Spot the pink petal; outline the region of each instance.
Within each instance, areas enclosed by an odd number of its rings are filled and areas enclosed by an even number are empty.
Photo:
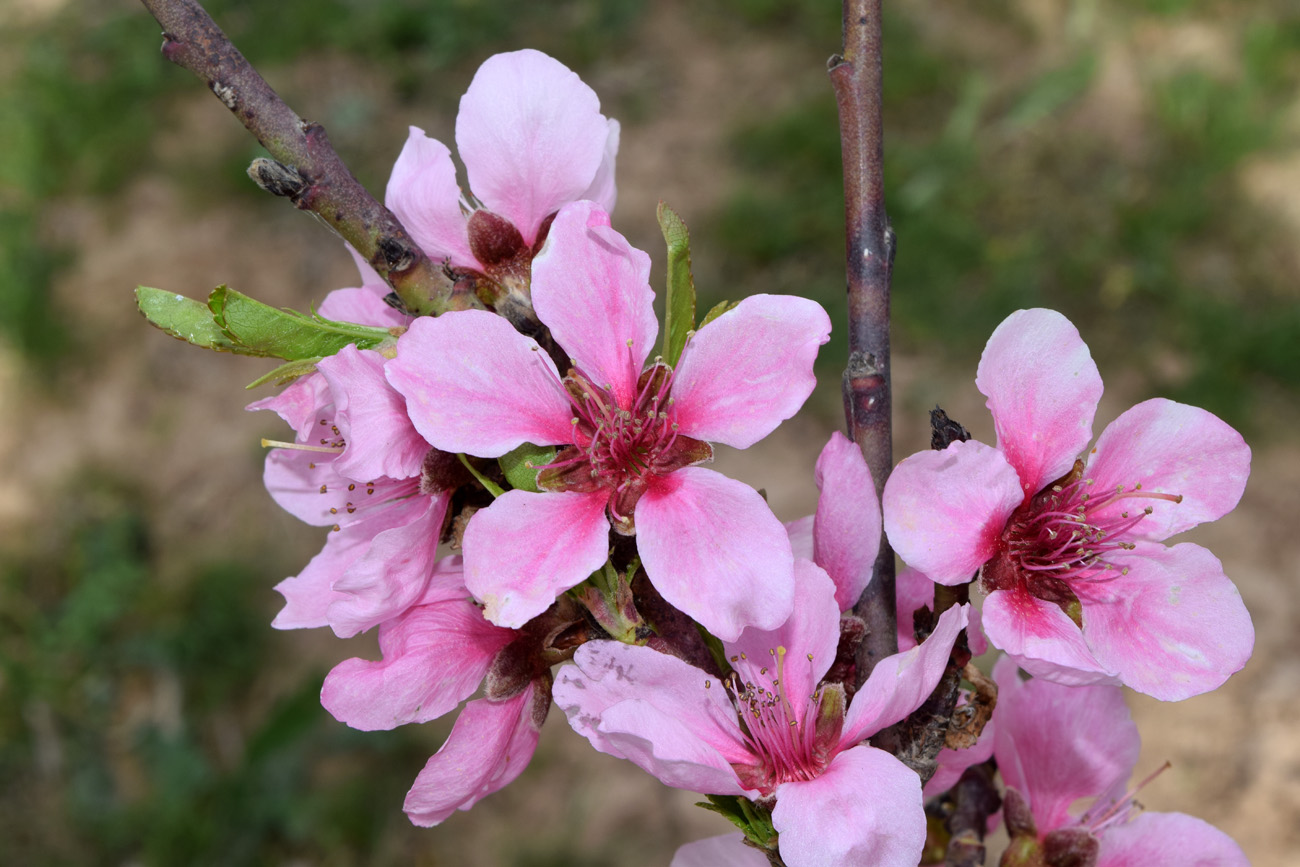
[[[415,607],[380,626],[379,639],[383,660],[374,661],[352,658],[341,663],[328,674],[321,693],[321,704],[337,719],[359,730],[387,730],[403,724],[426,722],[446,714],[477,690],[496,654],[515,638],[516,633],[486,623],[479,608],[466,597],[459,600]]]
[[[1115,682],[1114,673],[1096,659],[1078,627],[1057,605],[1038,599],[1020,590],[996,590],[986,598],[982,611],[982,626],[991,644],[1007,653],[1024,669],[1037,677],[1049,678],[1058,683],[1074,686]]]
[[[617,120],[609,119],[608,124],[608,132],[602,162],[591,184],[578,199],[594,201],[605,212],[613,212],[616,203],[617,193],[615,181],[615,165],[620,142],[620,125]]]
[[[467,170],[470,190],[490,210],[510,220],[530,245],[535,242],[541,221],[567,203],[578,200],[593,184],[606,156],[610,125],[600,112],[598,96],[563,64],[537,51],[528,49],[493,56],[482,64],[461,101],[456,126],[456,143]]]
[[[526,767],[536,748],[542,723],[549,705],[549,695],[533,683],[517,696],[501,702],[480,699],[469,703],[461,713],[444,745],[428,762],[415,781],[405,800],[404,810],[413,824],[424,827],[436,826],[458,810],[468,810],[479,800],[511,783]]]
[[[366,259],[362,257],[350,243],[344,242],[346,249],[356,265],[361,282],[360,286],[372,292],[380,301],[393,290],[371,265]],[[349,321],[356,321],[362,324],[379,325],[379,322],[367,322],[360,320],[345,320]],[[330,293],[322,304],[327,302],[334,293]]]
[[[1222,831],[1199,819],[1180,813],[1143,813],[1131,822],[1108,829],[1102,837],[1097,867],[1249,867],[1250,862],[1238,844]]]
[[[547,609],[559,594],[581,582],[604,563],[609,553],[609,524],[605,514],[606,496],[602,493],[533,493],[513,489],[495,500],[491,506],[476,513],[468,524],[463,542],[467,586],[485,605],[485,617],[497,625],[518,628]]]
[[[1250,616],[1234,584],[1224,574],[1221,562],[1208,550],[1188,542],[1167,548],[1156,543],[1138,542],[1136,550],[1109,557],[1116,570],[1129,570],[1104,583],[1098,582],[1079,594],[1084,606],[1084,635],[1100,663],[1118,674],[1127,686],[1162,700],[1179,700],[1216,689],[1245,664],[1253,651],[1254,633]]]
[[[1077,799],[1099,797],[1129,778],[1139,756],[1140,739],[1118,686],[1069,687],[1039,679],[1026,682],[1019,679],[1014,662],[1004,657],[994,669],[999,691],[995,713],[995,755],[1006,785],[1017,790],[1029,803],[1041,836],[1074,821],[1068,810]]]
[[[338,289],[330,292],[315,310],[320,316],[334,321],[355,323],[377,327],[391,328],[406,325],[408,318],[383,300],[388,290],[387,285],[383,283],[384,295],[371,288],[354,288]]]
[[[1123,510],[1137,514],[1146,506],[1154,510],[1137,524],[1129,535],[1160,541],[1204,522],[1214,521],[1234,509],[1244,492],[1250,468],[1251,451],[1239,433],[1210,412],[1194,407],[1159,398],[1140,403],[1121,415],[1101,433],[1085,474],[1094,481],[1094,499],[1122,485],[1128,493],[1139,483],[1143,492],[1182,495],[1182,503],[1146,498],[1126,498],[1105,509],[1096,510],[1097,517],[1118,516]]]
[[[1000,451],[973,440],[953,443],[942,451],[917,452],[897,465],[886,483],[883,497],[885,533],[894,549],[903,560],[939,584],[954,585],[969,582],[977,570],[997,552],[1007,520],[1023,499],[1018,475]]]
[[[369,480],[384,477],[399,479],[418,476],[429,447],[410,422],[404,397],[390,386],[384,376],[384,358],[377,352],[349,345],[333,356],[321,360],[316,366],[329,383],[337,413],[335,422],[348,446],[335,462],[335,470],[342,475],[355,480]]]
[[[333,585],[333,589],[344,595],[332,604],[329,611],[329,621],[337,636],[345,638],[358,634],[401,614],[420,600],[433,575],[438,543],[450,495],[443,494],[432,497],[414,497],[397,505],[384,514],[389,526],[374,536],[368,549]]]
[[[531,290],[535,312],[580,370],[600,386],[609,386],[621,407],[631,407],[643,365],[657,336],[658,325],[653,308],[654,292],[649,286],[650,256],[631,247],[609,224],[609,215],[589,201],[566,205],[552,223],[543,251],[533,261]]]
[[[343,504],[330,492],[344,490],[351,481],[339,475],[333,467],[335,455],[290,449],[273,449],[268,453],[264,466],[263,480],[268,492],[278,505],[298,519],[315,526],[331,526],[341,523],[337,514],[329,512]]]
[[[823,449],[816,464],[815,477],[820,493],[814,526],[815,562],[824,569],[836,584],[836,599],[842,612],[854,606],[871,579],[881,540],[882,526],[881,508],[871,473],[857,445],[837,430]]]
[[[679,847],[671,862],[669,867],[768,867],[769,860],[757,850],[744,844],[744,835],[738,832],[692,842]]]
[[[553,363],[534,341],[518,333],[505,319],[485,311],[470,310],[417,318],[398,342],[396,358],[385,366],[388,380],[406,399],[412,423],[428,442],[445,451],[498,458],[527,441],[542,446],[572,441],[571,408]]]
[[[773,825],[779,834],[780,856],[789,867],[916,867],[926,840],[926,824],[919,777],[890,754],[868,746],[860,746],[838,754],[823,774],[812,780],[786,783],[777,788],[777,802],[772,814]]]
[[[385,202],[425,253],[436,262],[449,258],[455,267],[478,269],[480,265],[469,249],[466,218],[460,206],[461,193],[456,178],[456,170],[447,147],[440,142],[427,137],[422,129],[412,126],[406,143],[394,166],[387,188]]]
[[[886,657],[877,664],[866,682],[853,698],[846,716],[841,743],[854,744],[908,716],[928,698],[946,669],[953,646],[960,632],[967,624],[967,605],[949,608],[942,614],[934,630],[921,645],[905,652]]]
[[[276,395],[253,402],[246,407],[247,411],[268,410],[274,411],[296,431],[296,442],[308,443],[315,432],[314,428],[319,418],[326,414],[334,415],[330,405],[333,399],[326,380],[321,375],[309,374],[296,380]]]
[[[683,435],[745,449],[769,434],[783,421],[795,415],[817,383],[812,369],[819,347],[828,341],[831,327],[828,315],[816,302],[794,296],[753,295],[700,330],[688,341],[673,378],[672,395],[677,409],[675,419]]]
[[[737,640],[724,645],[728,658],[744,683],[771,684],[776,679],[801,723],[816,687],[835,659],[839,640],[840,609],[836,601],[835,586],[823,570],[808,560],[796,560],[794,566],[794,610],[784,624],[772,632],[747,627]]]
[[[583,645],[574,656],[575,665],[560,669],[553,690],[554,702],[565,711],[572,728],[601,752],[632,761],[668,785],[714,794],[743,794],[731,763],[746,765],[756,761],[745,746],[728,693],[720,682],[679,659],[641,646],[625,645],[609,641],[594,641]]]
[[[918,570],[905,565],[896,572],[896,613],[899,647],[902,652],[917,646],[914,624],[914,612],[923,608],[931,612],[934,607],[934,593],[935,583]],[[970,614],[977,613],[972,608]]]
[[[330,605],[346,597],[333,589],[333,585],[368,548],[376,532],[376,527],[359,524],[329,533],[323,549],[315,556],[298,576],[288,578],[276,585],[275,590],[285,597],[286,604],[271,623],[277,629],[317,628],[329,624],[328,613]]]
[[[746,627],[773,630],[791,614],[794,593],[793,558],[785,530],[756,490],[705,468],[690,467],[671,473],[649,489],[636,506],[637,548],[651,582],[668,603],[690,616],[723,641],[734,641]]]
[[[1091,440],[1092,423],[1103,389],[1097,367],[1076,328],[1060,312],[1044,309],[1018,310],[1001,323],[990,338],[979,363],[976,383],[993,415],[999,446],[1019,474],[1025,496],[1032,495],[1066,473]]]
[[[796,560],[801,559],[812,560],[814,556],[814,542],[813,538],[815,518],[813,514],[784,524],[791,543],[792,552]]]

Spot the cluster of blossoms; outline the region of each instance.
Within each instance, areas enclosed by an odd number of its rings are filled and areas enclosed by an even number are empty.
[[[436,825],[514,780],[529,762],[552,701],[595,749],[633,762],[668,785],[705,793],[744,833],[684,846],[673,864],[919,865],[933,852],[935,829],[924,808],[978,768],[1000,769],[1011,845],[1003,865],[1245,865],[1244,854],[1222,833],[1186,815],[1136,814],[1128,785],[1138,741],[1116,683],[1171,701],[1215,688],[1247,661],[1254,640],[1249,617],[1216,558],[1195,544],[1162,545],[1167,537],[1230,512],[1243,492],[1251,454],[1239,434],[1207,412],[1160,399],[1137,405],[1110,425],[1085,457],[1102,382],[1080,335],[1060,314],[1040,309],[1014,313],[992,335],[976,376],[997,425],[997,447],[964,440],[905,459],[889,479],[882,505],[858,446],[835,433],[816,462],[817,513],[783,526],[755,489],[706,468],[715,442],[746,449],[797,412],[814,388],[813,362],[832,325],[818,304],[795,296],[751,296],[690,330],[678,351],[652,355],[659,334],[648,258],[610,226],[619,127],[575,74],[545,54],[523,51],[489,58],[462,99],[455,134],[470,193],[462,194],[450,149],[413,128],[388,184],[387,203],[430,257],[440,262],[480,308],[414,318],[385,301],[390,289],[362,263],[360,287],[331,292],[317,312],[328,320],[386,329],[392,340],[324,356],[280,393],[249,407],[275,411],[296,433],[268,454],[264,480],[274,500],[298,518],[330,529],[324,548],[299,575],[283,580],[277,628],[330,627],[342,638],[377,628],[380,660],[347,659],[326,677],[321,703],[342,722],[367,731],[432,720],[466,706],[406,797],[405,812],[417,825]],[[993,716],[968,738],[941,737],[929,763],[906,763],[871,739],[911,717],[946,688],[954,700],[961,671],[975,690],[960,700]],[[883,533],[907,565],[898,578],[899,647],[859,678],[854,658],[865,627],[850,611],[872,578]],[[1004,652],[991,685],[967,661],[991,645]],[[978,580],[983,611],[935,592]]]

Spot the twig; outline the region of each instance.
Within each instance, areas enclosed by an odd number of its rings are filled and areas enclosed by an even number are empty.
[[[849,332],[849,358],[842,382],[846,416],[850,437],[859,445],[873,474],[879,496],[892,466],[889,336],[889,292],[893,244],[884,205],[883,182],[881,18],[881,0],[843,0],[843,54],[831,58],[828,67],[839,110],[845,196]],[[867,624],[867,635],[858,652],[857,679],[862,684],[880,659],[897,652],[894,553],[883,536],[873,578],[853,611]]]
[[[252,67],[196,0],[141,0],[164,30],[163,57],[197,75],[273,156],[274,160],[257,160],[249,173],[264,189],[289,198],[297,207],[314,213],[354,247],[394,289],[408,310],[414,313],[437,313],[468,303],[471,296],[453,292],[453,282],[440,265],[429,260],[392,213],[366,191],[332,149],[322,125],[302,120]]]

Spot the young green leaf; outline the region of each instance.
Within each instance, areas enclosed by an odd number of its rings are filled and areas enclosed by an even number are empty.
[[[253,389],[269,382],[278,386],[287,385],[302,376],[312,372],[316,369],[316,364],[321,358],[314,358],[291,361],[277,367],[247,385],[245,389]]]
[[[556,453],[556,448],[536,446],[530,443],[525,443],[497,460],[507,480],[513,488],[536,493],[541,491],[537,483],[538,469],[554,460]]]
[[[317,359],[334,354],[349,344],[356,344],[360,349],[373,348],[393,337],[387,329],[330,321],[318,316],[310,316],[291,310],[271,307],[223,285],[212,291],[207,304],[215,324],[232,342],[254,354],[278,357],[290,361]]]
[[[700,323],[699,328],[702,328],[722,315],[737,306],[739,302],[729,301],[722,301],[709,310],[708,312]]]
[[[242,346],[231,340],[217,324],[210,309],[203,303],[178,294],[146,286],[138,286],[135,293],[139,310],[151,324],[170,335],[199,347],[219,351],[261,356],[267,354]]]
[[[696,295],[691,268],[688,230],[684,221],[662,201],[658,204],[657,217],[663,235],[667,244],[667,286],[663,351],[663,360],[671,366],[675,366],[684,348],[688,334],[694,328],[696,301]]]

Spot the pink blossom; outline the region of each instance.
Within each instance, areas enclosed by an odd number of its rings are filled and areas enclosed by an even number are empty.
[[[387,189],[386,202],[424,251],[434,260],[447,260],[453,268],[482,275],[505,291],[528,288],[529,262],[545,238],[547,221],[566,203],[590,198],[609,211],[615,202],[614,165],[619,142],[619,124],[601,115],[597,95],[563,64],[540,52],[529,49],[492,56],[480,66],[461,102],[454,135],[472,195],[462,195],[449,149],[414,126],[395,165]]]
[[[783,528],[753,488],[694,465],[712,458],[708,439],[744,449],[765,436],[800,407],[815,385],[812,366],[818,347],[829,339],[830,319],[815,302],[788,296],[751,296],[692,336],[675,370],[659,362],[643,369],[658,330],[648,283],[649,259],[610,227],[607,213],[591,202],[579,202],[559,211],[545,248],[532,265],[532,299],[538,316],[573,362],[564,378],[535,341],[518,333],[502,318],[479,310],[415,320],[386,371],[390,383],[405,396],[411,420],[427,441],[446,451],[498,458],[525,443],[562,446],[555,461],[539,471],[540,493],[512,489],[471,518],[464,539],[467,584],[497,625],[517,627],[544,611],[560,593],[583,580],[607,560],[611,524],[621,534],[634,536],[647,574],[662,597],[723,639],[734,639],[747,624],[773,629],[790,614],[793,559]]]
[[[932,611],[934,607],[935,583],[916,569],[905,565],[896,572],[896,612],[899,648],[904,651],[916,646],[915,612],[921,609]],[[974,656],[979,656],[988,651],[988,643],[981,626],[980,610],[971,607],[967,632],[968,647]]]
[[[907,457],[892,474],[884,494],[885,528],[891,544],[903,559],[938,583],[966,583],[978,569],[986,593],[982,622],[987,637],[1033,674],[1072,684],[1119,682],[1158,698],[1174,701],[1215,688],[1244,665],[1253,647],[1253,625],[1236,589],[1211,553],[1195,544],[1162,545],[1164,539],[1229,512],[1243,495],[1251,454],[1238,432],[1207,411],[1158,398],[1139,403],[1109,425],[1083,460],[1102,386],[1095,364],[1074,327],[1057,312],[1038,309],[1015,312],[991,335],[975,379],[993,414],[998,440],[996,449],[973,440]]]
[[[846,709],[842,685],[820,683],[835,657],[840,613],[832,580],[809,560],[796,561],[796,602],[790,619],[774,632],[750,628],[724,647],[735,673],[722,682],[676,658],[642,647],[601,640],[581,646],[572,665],[560,671],[552,693],[574,728],[602,752],[632,761],[668,785],[713,794],[773,800],[772,823],[779,835],[781,856],[790,867],[871,863],[883,867],[915,867],[927,834],[918,776],[891,755],[864,743],[867,737],[907,716],[929,696],[945,669],[953,644],[967,620],[964,607],[945,611],[932,635],[918,648],[882,660]]]
[[[692,842],[679,847],[669,867],[768,867],[770,861],[759,851],[743,843],[744,835],[739,832]]]
[[[1048,846],[1065,844],[1096,854],[1095,867],[1245,867],[1249,864],[1242,850],[1226,834],[1200,820],[1180,813],[1137,813],[1133,791],[1126,788],[1138,758],[1140,738],[1118,687],[1100,685],[1071,688],[1040,679],[1022,682],[1013,661],[1003,657],[994,669],[1000,693],[994,714],[996,759],[1008,792],[1007,816],[1010,829],[1027,823],[1015,817],[1017,800],[1030,808],[1032,827],[1019,827]],[[1092,802],[1081,812],[1074,806],[1084,798]]]

